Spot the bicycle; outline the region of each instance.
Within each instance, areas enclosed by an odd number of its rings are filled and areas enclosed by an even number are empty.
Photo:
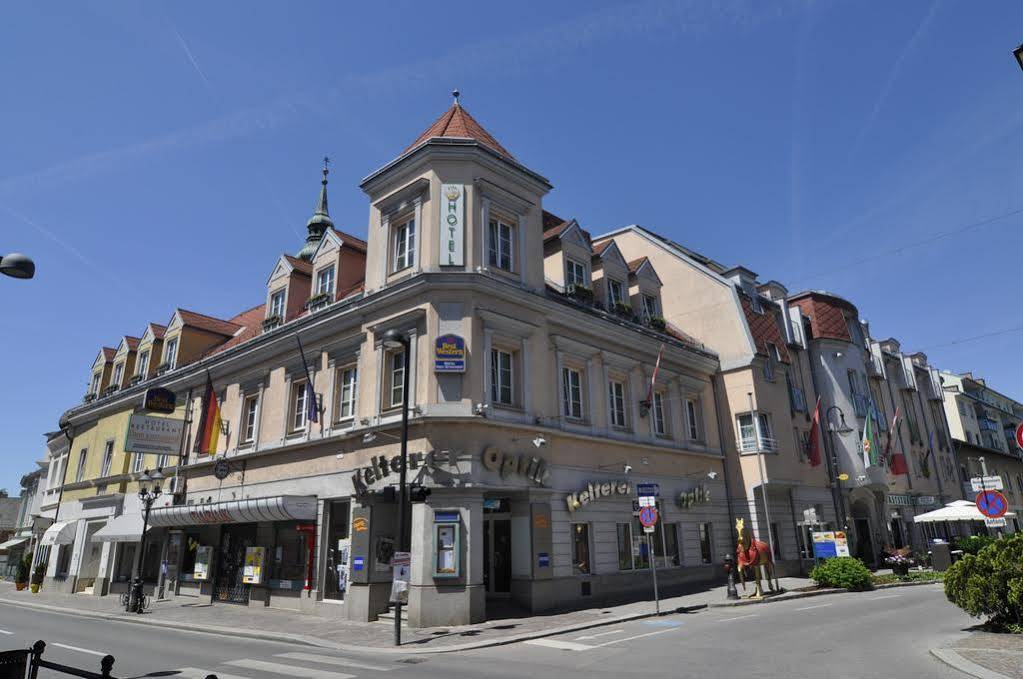
[[[131,595],[130,591],[127,591],[120,594],[120,603],[122,608],[127,611],[130,610],[135,611],[134,606],[129,610],[129,605],[131,603]],[[143,595],[141,599],[142,610],[150,610],[152,606],[152,597],[149,595]]]

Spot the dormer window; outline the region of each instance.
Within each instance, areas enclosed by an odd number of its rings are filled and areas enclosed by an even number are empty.
[[[139,356],[137,374],[143,378],[147,376],[150,357],[150,351],[144,351]]]
[[[123,376],[124,363],[119,363],[115,365],[114,370],[112,384],[119,387]]]
[[[489,266],[494,267],[508,271],[512,271],[513,257],[513,227],[502,219],[498,218],[489,220],[488,231],[488,260]]]
[[[283,320],[284,314],[286,290],[282,289],[272,294],[270,299],[269,312],[267,318],[277,318]]]
[[[391,273],[400,271],[413,266],[416,254],[416,223],[413,216],[393,227],[393,241],[394,253]]]
[[[335,267],[332,265],[319,271],[317,275],[316,290],[316,295],[331,295],[334,293],[335,279]]]
[[[616,305],[625,303],[624,290],[623,283],[612,278],[607,278],[608,294],[608,305],[613,310]]]
[[[589,288],[590,286],[585,265],[578,261],[570,258],[566,258],[566,278],[565,276],[566,289],[570,289],[574,286]]]
[[[97,372],[93,374],[89,390],[89,394],[96,394],[98,393],[101,377],[101,372]]]
[[[647,294],[643,294],[642,298],[644,319],[649,323],[651,319],[661,317],[657,296]]]
[[[178,338],[176,337],[167,341],[165,353],[166,355],[165,365],[167,366],[167,370],[173,370],[176,364],[176,356],[178,344]]]

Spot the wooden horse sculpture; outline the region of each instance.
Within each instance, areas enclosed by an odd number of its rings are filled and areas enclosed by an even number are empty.
[[[742,586],[745,592],[746,567],[751,567],[755,584],[754,592],[749,598],[763,598],[763,592],[761,584],[761,569],[762,567],[771,592],[776,592],[774,566],[769,544],[753,538],[751,528],[744,526],[744,519],[736,518],[736,529],[738,536],[736,551],[736,562]]]

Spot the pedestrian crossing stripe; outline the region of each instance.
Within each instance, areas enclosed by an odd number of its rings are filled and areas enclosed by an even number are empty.
[[[302,652],[290,652],[275,655],[275,657],[296,660],[355,668],[383,672],[390,671],[397,668],[370,664],[342,657],[317,654]]]
[[[213,670],[190,667],[183,667],[173,670],[173,675],[168,675],[176,678],[174,679],[205,679],[212,674],[219,679],[247,679],[249,678],[236,675],[227,674]]]
[[[249,669],[292,677],[304,677],[310,679],[354,679],[356,675],[303,667],[292,664],[288,665],[266,661],[251,659],[240,659],[226,662],[222,664]],[[218,679],[222,679],[221,675],[217,673]]]

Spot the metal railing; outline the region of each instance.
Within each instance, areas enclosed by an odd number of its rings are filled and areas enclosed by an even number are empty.
[[[853,392],[852,397],[855,413],[859,417],[866,417],[869,411],[869,397],[866,395]]]
[[[84,679],[117,679],[111,674],[116,659],[111,655],[106,655],[101,658],[99,672],[92,671],[58,663],[43,659],[43,654],[47,645],[40,639],[28,649],[22,649],[0,652],[0,678],[23,679],[37,679],[40,669],[45,669],[62,674],[80,677]],[[147,676],[159,676],[172,673],[156,672]],[[204,679],[217,679],[216,674],[208,674]]]
[[[751,437],[742,437],[739,442],[739,452],[777,452],[777,441],[772,437],[768,437],[764,436],[759,438],[759,443],[756,436]]]

